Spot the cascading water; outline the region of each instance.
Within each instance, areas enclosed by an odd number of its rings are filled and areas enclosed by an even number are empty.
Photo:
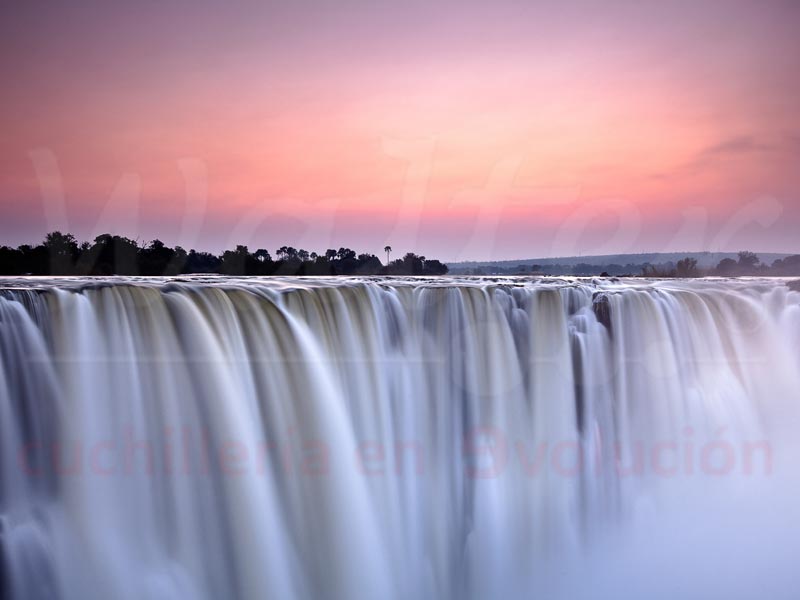
[[[300,598],[626,598],[800,598],[791,557],[800,547],[793,466],[800,383],[800,295],[778,280],[672,282],[533,280],[369,280],[188,278],[183,280],[3,280],[0,295],[0,586],[4,598]]]

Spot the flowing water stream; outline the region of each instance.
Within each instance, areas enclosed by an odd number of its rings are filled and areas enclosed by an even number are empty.
[[[783,280],[650,281],[487,279],[244,279],[194,277],[182,279],[0,279],[0,592],[4,598],[147,599],[207,598],[346,599],[587,598],[800,598],[800,582],[794,560],[800,549],[796,443],[800,410],[800,295]]]

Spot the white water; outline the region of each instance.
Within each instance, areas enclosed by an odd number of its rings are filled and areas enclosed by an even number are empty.
[[[780,280],[661,282],[482,280],[248,280],[191,278],[183,281],[0,280],[0,367],[0,591],[4,598],[278,598],[755,598],[799,598],[800,590],[794,559],[800,549],[796,438],[800,400],[800,296]],[[606,325],[597,320],[592,303],[597,293],[611,315]]]

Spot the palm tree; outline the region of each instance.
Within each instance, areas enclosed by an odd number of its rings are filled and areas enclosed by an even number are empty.
[[[386,253],[387,257],[387,266],[389,265],[390,259],[390,254],[392,251],[392,247],[388,245],[384,247],[384,252]]]

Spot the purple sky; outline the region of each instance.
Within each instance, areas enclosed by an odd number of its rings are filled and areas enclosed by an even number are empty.
[[[36,243],[48,230],[63,229],[87,239],[105,231],[217,251],[238,243],[272,250],[285,244],[317,250],[345,245],[379,254],[385,244],[448,260],[516,258],[616,252],[714,250],[799,251],[800,208],[800,2],[792,0],[741,1],[601,2],[458,2],[298,1],[286,2],[45,2],[5,3],[0,10],[0,72],[3,82],[0,140],[0,244]]]

